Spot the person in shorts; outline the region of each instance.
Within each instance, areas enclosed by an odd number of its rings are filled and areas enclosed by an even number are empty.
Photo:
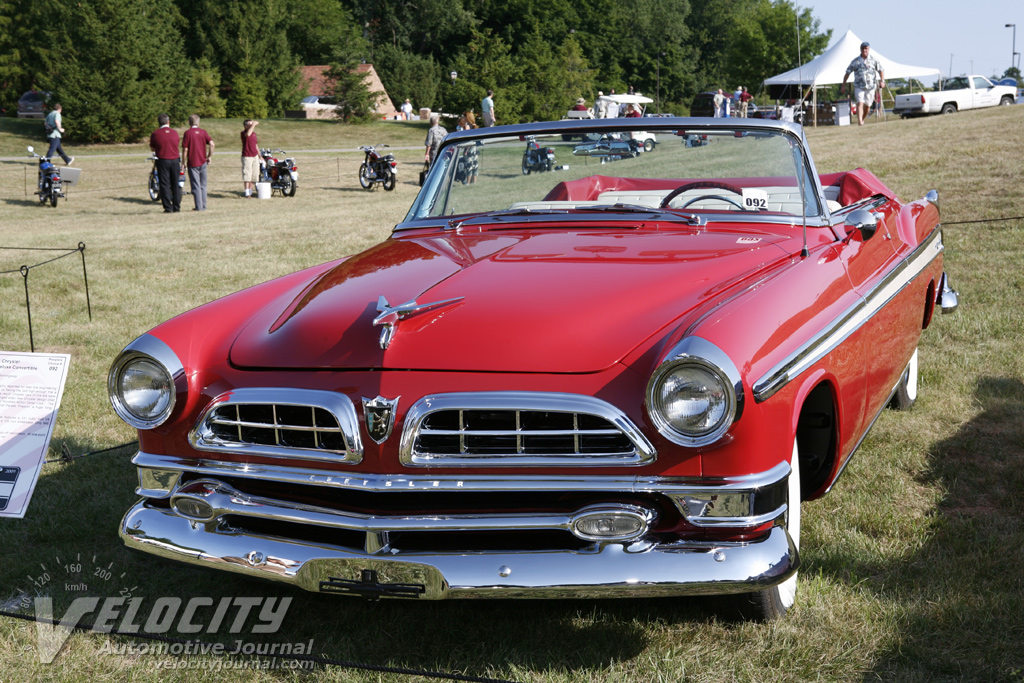
[[[847,80],[851,73],[855,74],[854,83],[854,93],[859,125],[864,125],[865,119],[875,99],[876,87],[885,88],[885,82],[884,71],[879,61],[869,54],[870,44],[864,41],[860,47],[860,55],[852,60],[846,71],[839,92],[845,93]]]
[[[257,137],[255,133],[255,128],[259,122],[255,120],[248,119],[244,121],[241,135],[242,151],[241,155],[242,167],[242,176],[244,187],[245,198],[252,198],[255,184],[260,178],[260,157]]]

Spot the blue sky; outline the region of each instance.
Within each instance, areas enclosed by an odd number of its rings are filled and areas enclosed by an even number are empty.
[[[1013,29],[1004,27],[1006,23],[1016,24],[1016,52],[1024,52],[1024,0],[931,0],[927,2],[909,2],[905,0],[797,0],[800,8],[810,7],[815,18],[821,21],[820,30],[833,29],[832,42],[837,41],[849,29],[891,60],[904,64],[937,68],[947,78],[952,61],[952,75],[976,73],[986,76],[1001,74],[1009,67],[1014,40]]]

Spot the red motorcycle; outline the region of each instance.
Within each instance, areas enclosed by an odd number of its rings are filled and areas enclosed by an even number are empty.
[[[262,162],[260,174],[260,182],[270,183],[272,190],[280,190],[282,196],[291,197],[296,194],[298,175],[297,166],[293,158],[277,159],[273,153],[287,154],[283,150],[279,149],[272,150],[268,148],[260,150],[260,154]]]

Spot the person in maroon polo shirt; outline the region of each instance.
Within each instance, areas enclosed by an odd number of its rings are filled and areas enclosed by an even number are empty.
[[[254,131],[259,122],[255,120],[248,119],[243,123],[244,127],[241,133],[242,152],[241,156],[242,166],[242,174],[246,198],[251,198],[254,187],[260,176],[260,158],[257,137]]]
[[[195,205],[194,211],[205,211],[207,202],[207,166],[212,160],[212,156],[215,145],[207,131],[199,127],[200,118],[196,113],[189,117],[190,128],[182,136],[182,156],[185,162]]]
[[[169,114],[163,113],[158,116],[159,127],[150,135],[150,147],[157,159],[156,163],[161,201],[165,213],[180,212],[181,194],[181,189],[178,184],[180,169],[179,134],[169,127]]]

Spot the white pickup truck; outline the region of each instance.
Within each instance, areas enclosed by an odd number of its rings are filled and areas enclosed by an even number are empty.
[[[896,95],[893,112],[904,117],[928,114],[947,114],[968,109],[974,109],[992,106],[1014,104],[1016,97],[1016,89],[1010,86],[996,85],[986,78],[979,75],[953,77],[944,82],[944,89],[930,92]]]

